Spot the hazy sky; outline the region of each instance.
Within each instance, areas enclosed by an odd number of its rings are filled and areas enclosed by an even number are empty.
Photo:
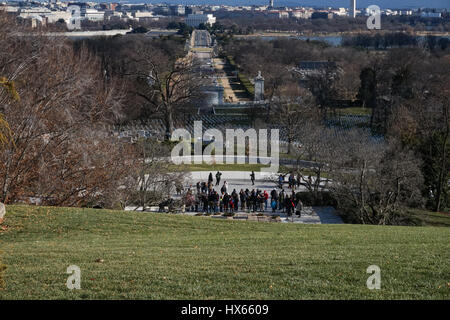
[[[437,8],[450,8],[450,0],[357,0],[357,5],[359,8],[366,7],[373,4],[378,5],[382,8],[416,8],[420,7]],[[160,3],[165,2],[169,3],[192,4],[215,4],[242,5],[265,4],[270,0],[195,0],[134,0],[131,2],[137,2]],[[274,0],[276,5],[320,6],[348,7],[350,0]]]

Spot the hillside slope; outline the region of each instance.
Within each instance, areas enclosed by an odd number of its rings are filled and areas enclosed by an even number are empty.
[[[134,212],[122,212],[101,210],[18,206],[9,206],[6,218],[7,231],[0,232],[1,259],[7,268],[4,273],[5,286],[0,291],[0,299],[361,299],[450,299],[450,229],[430,227],[391,227],[348,225],[303,225],[217,220],[204,217],[192,217]],[[81,290],[68,290],[65,285],[67,278],[66,270],[71,264],[81,267],[82,277]],[[366,288],[367,267],[374,264],[381,267],[381,290],[370,290]]]

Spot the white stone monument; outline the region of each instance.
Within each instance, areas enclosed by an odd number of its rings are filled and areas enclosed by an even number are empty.
[[[262,77],[261,72],[260,70],[258,73],[258,75],[254,80],[254,101],[264,101],[264,83],[265,79]]]

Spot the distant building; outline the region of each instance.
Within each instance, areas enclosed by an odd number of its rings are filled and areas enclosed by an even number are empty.
[[[421,12],[421,17],[424,18],[441,18],[442,16],[443,15],[439,12]]]
[[[169,16],[171,13],[171,11],[169,7],[165,5],[160,5],[153,9],[154,13],[158,15]]]
[[[301,10],[290,11],[291,17],[299,19],[310,19],[312,14],[312,12],[311,11]]]
[[[88,9],[90,8],[86,9],[84,16],[85,19],[92,21],[102,21],[104,20],[105,12],[103,11],[99,11],[95,9]]]
[[[209,25],[213,25],[216,21],[216,18],[211,14],[189,14],[186,19],[186,24],[189,26],[193,27],[197,27],[201,24]]]
[[[0,6],[0,11],[4,11],[8,13],[18,13],[20,9],[21,8],[17,6],[13,6],[4,5]]]
[[[347,12],[346,8],[340,8],[337,10],[333,10],[333,13],[337,16],[347,16]]]
[[[278,18],[283,19],[289,18],[289,13],[288,11],[272,10],[274,11],[270,11],[267,15],[270,17]]]
[[[171,11],[171,14],[175,16],[184,16],[186,13],[186,7],[182,5],[173,5],[169,7]]]
[[[153,12],[145,11],[137,11],[132,13],[132,17],[141,22],[144,21],[153,20],[158,18],[153,15]]]
[[[333,13],[326,12],[322,11],[315,11],[317,12],[313,12],[311,16],[311,19],[332,19],[333,17]]]

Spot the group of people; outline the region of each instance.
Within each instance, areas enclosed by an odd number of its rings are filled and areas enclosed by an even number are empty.
[[[252,189],[242,189],[238,192],[235,188],[230,192],[227,181],[224,181],[221,188],[220,185],[222,173],[217,172],[215,176],[217,181],[214,183],[213,175],[210,173],[207,182],[197,182],[194,192],[192,186],[188,189],[184,197],[184,202],[186,206],[187,210],[195,212],[214,213],[222,212],[227,213],[234,213],[238,211],[252,212],[263,212],[269,209],[274,213],[278,210],[286,212],[287,216],[291,216],[295,214],[300,216],[303,205],[301,201],[296,195],[293,187],[289,186],[292,190],[291,196],[285,192],[282,185],[279,193],[275,188],[269,194],[266,190]],[[251,179],[254,185],[254,172],[252,172]],[[214,187],[220,187],[218,191]]]
[[[301,185],[302,178],[303,179],[304,179],[302,175],[299,173],[298,172],[297,177],[292,173],[290,173],[288,179],[288,188],[294,190]],[[278,178],[278,182],[279,188],[283,188],[284,180],[285,182],[285,175],[281,174],[280,174]],[[308,177],[308,178],[311,184],[311,176]]]

